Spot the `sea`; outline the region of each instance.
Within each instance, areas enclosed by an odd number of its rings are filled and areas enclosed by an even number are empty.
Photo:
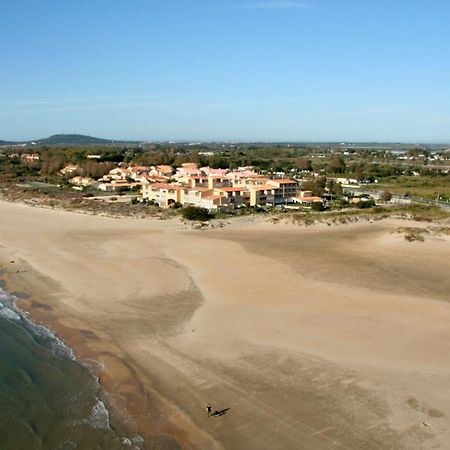
[[[110,415],[105,403],[106,394],[102,389],[98,379],[86,365],[77,360],[72,350],[65,345],[53,332],[32,322],[16,305],[16,297],[9,295],[0,285],[0,450],[115,450],[142,449],[142,440],[137,436],[130,438],[113,428],[110,422]]]

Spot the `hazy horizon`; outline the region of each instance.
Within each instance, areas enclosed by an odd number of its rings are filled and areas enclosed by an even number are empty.
[[[362,141],[340,140],[303,140],[299,139],[289,140],[263,140],[259,139],[249,140],[227,139],[212,139],[204,140],[193,138],[178,139],[164,138],[159,139],[141,138],[131,138],[127,139],[121,138],[112,138],[103,136],[87,134],[77,132],[69,133],[54,133],[45,137],[22,139],[5,139],[0,135],[0,141],[11,142],[19,144],[24,143],[35,142],[55,136],[70,135],[76,135],[102,139],[118,142],[161,143],[188,144],[205,144],[209,143],[224,144],[302,144],[311,145],[315,144],[352,145],[357,145],[361,144],[370,145],[450,145],[450,141],[382,141],[372,140]]]

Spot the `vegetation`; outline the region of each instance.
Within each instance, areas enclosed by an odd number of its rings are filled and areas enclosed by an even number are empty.
[[[204,208],[198,207],[188,206],[190,207],[186,207],[181,210],[182,216],[184,219],[194,221],[208,221],[213,218],[214,218],[214,215],[210,214],[208,210]]]
[[[323,204],[318,202],[314,203],[312,203],[311,208],[312,211],[317,212],[323,211],[325,209]]]
[[[438,174],[431,175],[412,176],[387,177],[383,180],[380,180],[376,187],[379,190],[383,189],[397,194],[421,197],[426,198],[435,199],[439,196],[440,199],[446,200],[450,200],[450,178],[449,174],[436,175]]]
[[[286,212],[284,216],[286,220],[301,225],[307,226],[316,223],[326,223],[330,225],[340,223],[351,223],[363,220],[371,221],[374,220],[380,220],[389,217],[398,217],[417,221],[432,222],[450,218],[450,212],[446,211],[434,206],[424,205],[405,205],[387,209],[377,206],[361,209],[355,208],[339,210],[327,210],[323,212],[316,212],[312,211],[306,212]]]

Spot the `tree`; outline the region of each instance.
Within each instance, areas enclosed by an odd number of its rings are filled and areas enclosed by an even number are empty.
[[[315,179],[303,182],[301,188],[304,191],[308,190],[311,191],[314,196],[321,196],[324,194],[324,190],[326,185],[326,178],[324,177],[318,177]]]
[[[312,171],[313,169],[311,161],[307,158],[303,157],[296,159],[296,166],[298,170],[305,171]]]
[[[354,169],[354,178],[358,181],[362,181],[364,177],[363,170],[360,164],[358,164]]]
[[[336,153],[334,153],[328,165],[328,168],[329,172],[334,173],[344,173],[346,169],[346,166],[344,158],[342,154]]]
[[[177,155],[174,160],[174,163],[173,163],[175,167],[181,167],[182,164],[188,162],[189,157],[188,159],[187,155]]]
[[[329,179],[327,182],[327,188],[329,193],[338,197],[342,196],[343,192],[342,185],[339,183],[334,181],[333,179]]]
[[[386,190],[381,194],[380,199],[385,202],[389,202],[392,198],[392,194],[388,191]]]
[[[194,163],[198,165],[200,165],[200,158],[198,152],[195,151],[191,153],[189,157],[189,162]]]
[[[51,157],[47,160],[42,163],[42,173],[52,175],[57,173],[64,167],[65,163],[65,159],[63,155],[56,155]]]

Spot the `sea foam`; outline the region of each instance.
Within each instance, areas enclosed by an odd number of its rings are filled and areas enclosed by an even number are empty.
[[[9,320],[15,321],[19,321],[21,320],[21,316],[11,309],[2,303],[0,301],[0,317]]]
[[[109,413],[104,403],[99,399],[94,406],[90,415],[88,419],[89,424],[95,428],[106,429],[110,428]]]

